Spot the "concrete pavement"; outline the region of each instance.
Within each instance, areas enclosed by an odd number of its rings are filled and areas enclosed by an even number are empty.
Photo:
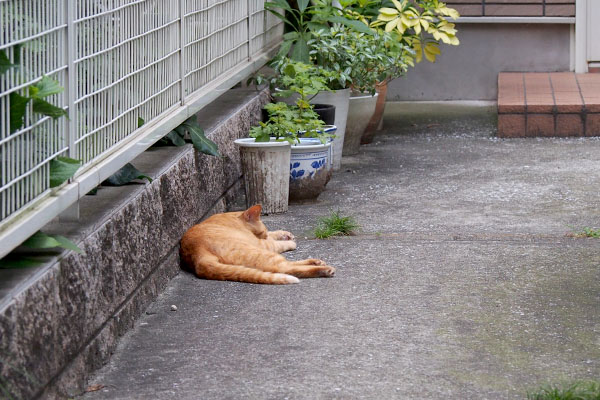
[[[342,171],[335,174],[326,191],[316,201],[292,205],[288,214],[263,217],[268,228],[291,230],[298,238],[298,250],[286,254],[291,260],[318,256],[339,269],[334,279],[303,279],[299,285],[269,286],[200,280],[183,271],[123,338],[112,360],[89,381],[105,388],[85,395],[84,399],[522,399],[542,383],[599,377],[600,369],[600,239],[574,239],[567,234],[587,226],[599,228],[600,139],[499,139],[495,137],[495,108],[467,105],[433,105],[390,103],[386,111],[385,129],[372,145],[362,146],[358,156],[344,158]],[[361,228],[356,236],[317,241],[311,234],[318,218],[333,210],[355,217]]]

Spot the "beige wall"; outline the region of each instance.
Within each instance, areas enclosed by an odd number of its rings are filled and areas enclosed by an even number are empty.
[[[459,38],[462,42],[458,47],[441,45],[442,53],[434,64],[424,61],[409,70],[406,76],[390,83],[387,95],[388,100],[398,101],[455,100],[497,100],[497,77],[500,71],[568,71],[570,66],[569,48],[570,44],[569,24],[479,24],[457,24]]]

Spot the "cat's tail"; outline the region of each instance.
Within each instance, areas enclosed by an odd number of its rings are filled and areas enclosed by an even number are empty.
[[[194,259],[194,269],[197,276],[201,278],[216,280],[223,280],[262,284],[289,284],[298,283],[301,281],[294,276],[282,273],[275,273],[263,271],[239,265],[226,264],[219,262],[217,258],[209,257],[198,257]]]

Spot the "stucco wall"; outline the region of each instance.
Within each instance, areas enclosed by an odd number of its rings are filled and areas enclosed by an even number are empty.
[[[458,47],[441,45],[442,53],[434,64],[424,61],[409,70],[405,77],[397,79],[389,84],[387,100],[400,101],[454,100],[495,100],[497,96],[497,76],[500,71],[569,71],[569,24],[457,24],[461,43]]]

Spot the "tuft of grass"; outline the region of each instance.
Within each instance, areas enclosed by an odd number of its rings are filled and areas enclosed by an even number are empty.
[[[315,238],[324,239],[334,236],[345,236],[352,235],[359,226],[351,216],[341,216],[339,211],[331,211],[330,215],[319,219],[317,226],[314,231]]]
[[[575,232],[569,235],[570,236],[577,238],[600,238],[600,229],[592,228],[588,227],[584,227],[581,231]]]
[[[596,381],[580,381],[562,385],[549,385],[541,388],[536,392],[527,394],[527,400],[600,400],[600,382]]]

